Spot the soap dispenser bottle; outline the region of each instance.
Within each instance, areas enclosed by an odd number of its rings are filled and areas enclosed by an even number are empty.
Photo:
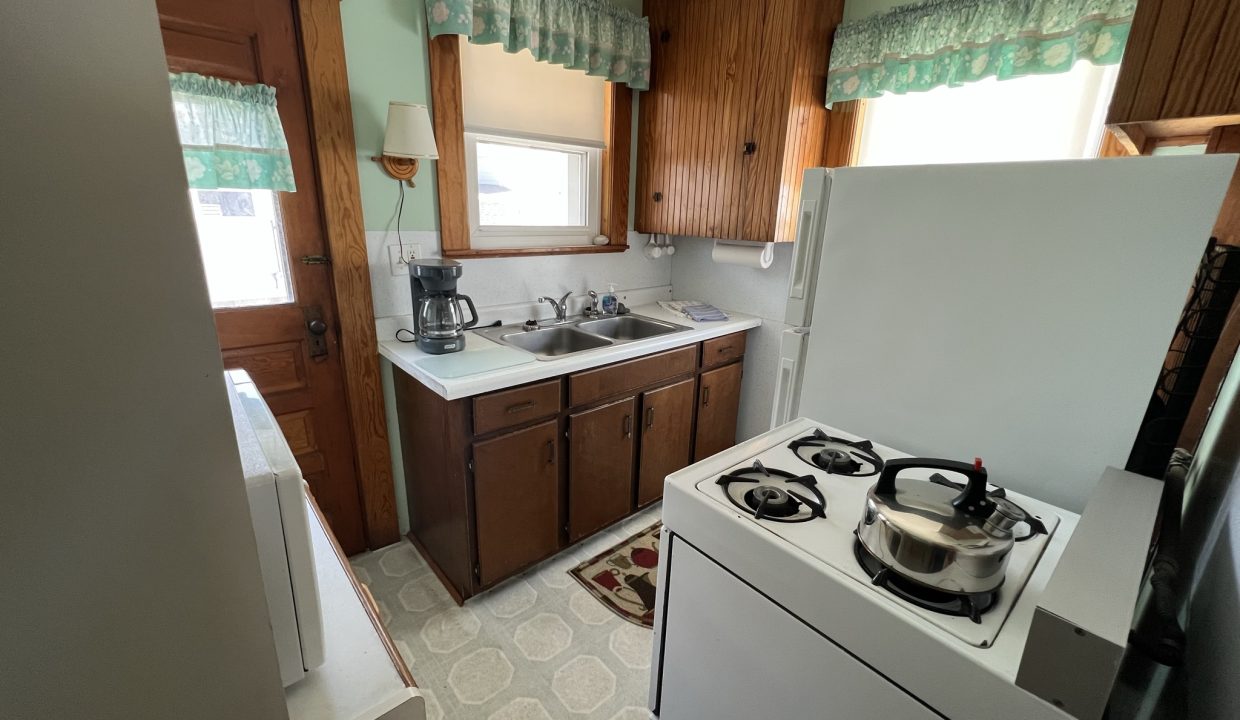
[[[618,308],[618,299],[615,292],[615,283],[608,283],[608,289],[602,298],[602,312],[606,315],[616,315]]]

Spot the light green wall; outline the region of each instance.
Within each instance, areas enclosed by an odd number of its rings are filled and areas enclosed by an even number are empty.
[[[388,102],[394,100],[430,104],[424,4],[416,0],[342,0],[341,11],[356,142],[364,219],[367,230],[385,230],[392,220],[397,197],[396,182],[384,174],[370,157],[379,154],[382,148]],[[416,188],[407,189],[401,228],[415,230],[436,230],[438,226],[435,161],[423,161],[415,180]]]
[[[360,177],[363,212],[366,230],[386,230],[392,225],[397,197],[396,182],[384,174],[370,157],[381,152],[388,102],[394,99],[430,105],[427,39],[424,4],[421,0],[342,0],[341,11]],[[438,230],[438,208],[434,161],[424,161],[415,179],[417,187],[407,191],[402,222],[403,230]],[[641,0],[612,0],[615,4],[637,13],[641,12]],[[636,145],[631,160],[635,174]],[[636,135],[636,105],[635,101],[634,139]]]

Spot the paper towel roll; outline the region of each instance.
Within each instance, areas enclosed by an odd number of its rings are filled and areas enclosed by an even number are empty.
[[[715,241],[712,251],[712,260],[717,263],[731,264],[762,269],[769,268],[773,261],[773,243],[749,243],[743,244]]]

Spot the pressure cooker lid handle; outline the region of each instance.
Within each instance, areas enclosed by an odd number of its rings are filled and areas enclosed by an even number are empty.
[[[874,489],[875,494],[881,496],[893,496],[895,492],[895,478],[902,471],[915,468],[932,469],[960,473],[968,479],[962,493],[952,500],[952,505],[962,512],[977,516],[988,516],[993,509],[993,502],[987,495],[987,486],[988,474],[980,458],[976,458],[972,464],[947,459],[931,458],[898,458],[887,461]]]

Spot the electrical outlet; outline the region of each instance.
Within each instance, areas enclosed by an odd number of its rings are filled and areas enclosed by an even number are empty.
[[[414,259],[422,256],[422,249],[420,243],[413,243],[407,242],[403,244],[403,257],[400,244],[387,245],[392,275],[395,276],[408,276],[408,264]]]

